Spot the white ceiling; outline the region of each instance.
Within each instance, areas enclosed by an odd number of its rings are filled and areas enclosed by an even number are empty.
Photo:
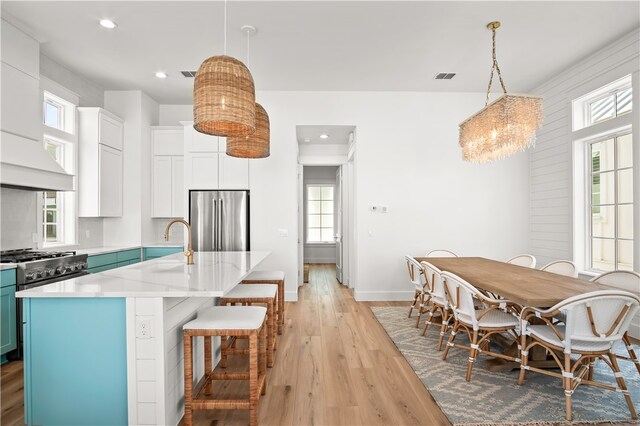
[[[249,23],[259,29],[251,44],[251,68],[258,90],[363,91],[451,91],[480,92],[485,91],[491,63],[490,32],[484,27],[490,21],[501,20],[503,25],[498,31],[498,58],[509,92],[526,92],[588,55],[640,26],[640,2],[636,1],[534,1],[472,2],[398,1],[232,1],[228,3],[228,53],[242,60],[246,59],[246,37],[239,29]],[[196,70],[204,58],[223,53],[223,1],[66,1],[3,1],[2,10],[30,27],[42,42],[42,52],[59,63],[108,89],[141,89],[161,103],[191,104],[193,80],[187,80],[178,73],[182,70]],[[98,20],[106,17],[118,22],[117,29],[110,31],[99,27]],[[436,72],[458,72],[453,80],[432,80]],[[162,81],[153,76],[158,69],[167,72],[170,77]]]
[[[348,145],[349,141],[349,134],[355,131],[355,126],[325,125],[327,126],[309,125],[298,125],[296,128],[296,135],[298,143],[304,145],[318,144],[319,145]],[[319,137],[324,133],[330,137],[325,140]]]

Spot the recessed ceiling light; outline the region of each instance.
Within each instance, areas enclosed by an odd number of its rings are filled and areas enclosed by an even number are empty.
[[[111,20],[107,19],[104,19],[100,20],[100,25],[105,28],[109,29],[113,29],[117,27],[116,23]]]
[[[328,139],[329,137],[329,135],[327,134],[321,134],[319,137],[322,139]]]
[[[310,138],[306,138],[305,137],[304,142],[309,142],[312,140]]]
[[[157,78],[164,79],[168,77],[168,76],[169,75],[164,72],[158,71],[160,72],[156,72],[155,75]]]

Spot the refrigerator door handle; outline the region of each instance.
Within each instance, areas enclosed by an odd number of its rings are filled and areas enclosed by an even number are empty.
[[[213,244],[213,250],[216,251],[218,250],[217,246],[218,234],[219,232],[217,224],[218,222],[218,201],[217,199],[213,199],[214,211],[214,232],[212,246]]]
[[[217,251],[222,251],[223,249],[223,232],[222,228],[223,220],[222,215],[223,217],[223,201],[222,199],[218,200],[220,201],[219,205],[220,209],[218,217],[218,225],[217,223],[218,234]]]

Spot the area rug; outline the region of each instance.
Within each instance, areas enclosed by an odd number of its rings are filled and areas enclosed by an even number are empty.
[[[564,396],[561,380],[533,372],[527,372],[527,381],[521,386],[517,386],[518,370],[505,373],[494,373],[484,369],[484,361],[489,358],[481,354],[474,366],[471,383],[465,381],[468,352],[457,348],[450,349],[446,362],[441,360],[442,352],[436,349],[439,332],[433,329],[427,330],[425,337],[421,336],[422,322],[419,329],[415,328],[415,314],[412,319],[407,318],[408,308],[400,307],[371,307],[372,312],[450,421],[455,425],[520,425],[569,424],[564,418],[565,413]],[[580,386],[573,395],[573,423],[624,422],[638,424],[631,417],[623,395],[617,392],[604,390],[591,386]],[[636,409],[640,411],[640,376],[631,362],[619,360],[627,386],[630,390]],[[614,384],[615,380],[612,371],[600,361],[596,365],[594,376],[596,380]],[[466,337],[459,333],[456,340],[469,344]],[[625,351],[622,346],[616,350]]]

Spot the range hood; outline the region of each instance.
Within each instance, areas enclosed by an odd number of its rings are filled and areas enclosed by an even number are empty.
[[[2,131],[0,137],[0,186],[33,191],[74,191],[74,176],[66,172],[51,156],[43,147],[43,143]]]

